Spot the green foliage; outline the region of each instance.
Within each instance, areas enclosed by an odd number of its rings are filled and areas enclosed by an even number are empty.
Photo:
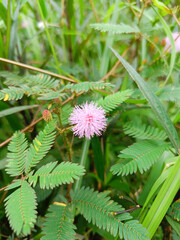
[[[27,157],[25,169],[25,172],[28,173],[30,169],[38,164],[41,159],[45,156],[52,146],[54,142],[55,138],[55,133],[54,129],[55,127],[50,123],[48,124],[47,124],[44,130],[40,132],[36,138],[34,139],[32,144],[31,144],[27,153]]]
[[[131,96],[132,92],[131,90],[124,90],[126,91],[117,92],[113,94],[107,96],[103,99],[102,97],[101,99],[97,101],[98,105],[103,107],[103,109],[107,112],[109,112],[113,110],[117,107],[123,102],[129,98]]]
[[[175,230],[179,237],[180,237],[180,223],[172,219],[171,217],[167,216],[166,217],[167,222],[168,221],[172,228],[173,229]]]
[[[72,198],[72,203],[79,211],[85,218],[89,222],[91,222],[96,225],[100,228],[104,229],[109,232],[115,237],[118,235],[122,240],[122,238],[126,240],[131,239],[148,239],[146,235],[147,231],[137,222],[139,221],[131,220],[125,223],[121,222],[131,219],[130,213],[122,213],[118,215],[115,214],[116,212],[125,210],[124,208],[113,201],[107,196],[109,193],[108,191],[99,193],[97,191],[93,191],[93,189],[83,187],[78,191],[75,194]]]
[[[86,92],[90,90],[99,89],[104,89],[106,87],[112,87],[113,85],[109,83],[101,82],[103,81],[99,81],[97,82],[85,82],[74,84],[69,84],[65,86],[63,90],[69,89],[70,90],[72,91],[70,92],[75,92],[77,93],[82,92]]]
[[[24,94],[24,93],[23,89],[16,87],[8,87],[10,88],[5,88],[2,90],[0,90],[0,100],[4,99],[3,100],[5,101],[10,100],[18,100],[22,98]]]
[[[48,100],[57,99],[61,97],[65,97],[63,96],[66,94],[62,93],[61,89],[60,91],[54,91],[53,90],[49,91],[45,92],[47,93],[39,94],[40,96],[39,95],[38,100]]]
[[[34,225],[36,221],[36,196],[34,191],[30,186],[25,180],[21,180],[21,186],[5,199],[5,203],[6,213],[9,220],[11,226],[14,231],[18,236],[21,232],[25,235],[30,234],[31,229]]]
[[[138,125],[132,122],[127,122],[123,127],[124,133],[135,138],[142,139],[159,140],[165,140],[167,137],[166,133],[164,131],[154,127],[150,126],[148,126],[145,124]]]
[[[22,180],[20,179],[14,179],[16,180],[12,180],[14,181],[6,187],[6,190],[10,190],[18,187],[21,186],[22,182]]]
[[[19,112],[29,109],[38,107],[38,105],[32,105],[28,106],[25,106],[13,107],[6,110],[0,111],[0,118],[5,116],[13,114]]]
[[[61,121],[62,119],[62,124],[65,125],[69,123],[69,119],[70,115],[73,110],[73,106],[72,108],[71,104],[67,104],[62,107],[62,112],[61,117],[62,115]]]
[[[75,225],[72,223],[73,219],[73,215],[69,206],[69,204],[67,205],[63,203],[58,203],[58,205],[50,205],[48,212],[45,217],[45,222],[43,226],[42,233],[44,236],[40,239],[45,240],[50,240],[55,239],[60,240],[62,239],[67,240],[71,240],[75,239],[75,233],[74,229],[76,229]]]
[[[29,96],[32,95],[40,94],[48,92],[51,89],[57,88],[59,85],[59,81],[56,80],[46,75],[41,74],[33,75],[27,74],[23,76],[18,75],[17,73],[12,73],[14,74],[7,72],[2,71],[4,72],[0,72],[0,76],[2,76],[6,78],[5,84],[8,85],[8,88],[5,88],[0,91],[0,99],[3,99],[4,101],[11,100],[17,100],[22,98],[24,94]]]
[[[178,1],[149,1],[85,1],[81,0],[53,1],[4,0],[0,5],[0,139],[1,201],[7,197],[1,208],[2,236],[6,235],[8,239],[81,239],[91,240],[144,239],[165,239],[167,234],[174,239],[179,239],[179,200],[176,200],[180,179],[180,157],[179,126],[180,118],[179,103],[180,95],[179,78],[180,56],[177,47],[179,39],[174,40],[174,34],[178,29]],[[102,136],[96,136],[91,139],[81,139],[73,135],[69,117],[76,105],[87,102],[95,102],[106,110],[107,127]],[[42,119],[42,114],[45,109],[51,111],[56,128],[50,123],[44,128],[45,123]],[[28,144],[23,132],[27,132]],[[168,142],[166,135],[170,138],[172,145]],[[166,218],[166,225],[160,223]],[[12,137],[8,149],[6,145]],[[165,41],[169,39],[170,47]],[[125,196],[119,200],[119,195]],[[36,210],[36,200],[39,206]],[[115,49],[112,54],[111,47]],[[116,156],[120,153],[118,161]],[[128,212],[133,212],[131,217]],[[49,75],[40,74],[45,72]],[[148,169],[147,173],[142,173]],[[154,167],[149,169],[155,163]]]
[[[8,158],[8,163],[6,169],[7,173],[11,175],[12,176],[18,176],[22,174],[25,168],[26,155],[28,144],[27,146],[27,141],[23,132],[15,132],[10,143],[8,147],[8,150],[9,152],[7,156]]]
[[[102,32],[109,32],[113,34],[132,33],[138,33],[140,31],[137,26],[131,26],[123,23],[119,24],[115,24],[101,23],[97,23],[89,25],[93,28]]]
[[[29,182],[35,186],[39,177],[40,184],[40,188],[45,189],[43,188],[50,189],[48,188],[53,188],[62,184],[71,183],[75,182],[74,181],[74,179],[78,179],[80,175],[81,176],[84,175],[84,168],[81,166],[74,163],[68,162],[64,162],[60,163],[57,167],[57,162],[53,162],[45,165],[38,169],[35,174],[29,177]]]
[[[174,202],[170,208],[168,212],[169,212],[170,216],[174,218],[175,220],[180,221],[180,202],[178,201],[176,202]]]
[[[29,185],[31,184],[34,188],[39,178],[40,182],[40,186],[42,189],[47,188],[47,189],[52,188],[51,189],[61,184],[74,182],[74,179],[78,180],[77,179],[84,174],[84,167],[74,163],[68,162],[63,162],[58,165],[57,166],[57,162],[52,162],[44,165],[33,174],[34,171],[29,172],[47,153],[50,149],[55,139],[55,135],[54,126],[50,123],[46,125],[44,130],[40,132],[28,149],[27,148],[27,141],[23,132],[15,132],[10,143],[8,147],[9,152],[8,155],[8,163],[6,169],[7,173],[13,176],[17,176],[21,175],[21,179],[15,179],[11,184],[6,187],[6,190],[17,188],[14,192],[5,199],[6,213],[12,228],[17,235],[21,233],[24,235],[30,234],[31,229],[36,221],[36,195],[34,189]],[[61,219],[62,221],[62,229],[67,229],[67,222],[70,216],[68,212],[64,217],[64,212],[61,211],[62,215]],[[74,231],[72,227],[72,232],[71,234],[66,231],[66,233],[62,233],[61,237],[67,235],[66,237],[71,237],[74,235]],[[44,232],[48,231],[48,226],[44,228]],[[26,182],[25,178],[29,180],[30,184]],[[24,172],[27,174],[23,177]]]
[[[115,174],[124,176],[125,175],[131,174],[137,172],[138,168],[141,174],[145,171],[147,170],[157,161],[164,151],[170,148],[170,144],[163,142],[158,142],[150,140],[140,142],[136,143],[121,151],[121,153],[118,157],[122,159],[120,162],[110,168],[114,175]]]
[[[168,86],[165,87],[161,90],[159,95],[160,99],[167,101],[176,101],[180,100],[180,87]]]
[[[37,86],[41,88],[53,89],[57,87],[58,87],[59,81],[54,79],[47,75],[43,74],[38,74],[34,75],[30,74],[26,74],[22,76],[15,72],[11,73],[11,72],[4,71],[0,71],[0,76],[1,76],[7,79],[3,82],[8,86],[20,87],[23,85],[27,86],[32,87],[32,88]]]

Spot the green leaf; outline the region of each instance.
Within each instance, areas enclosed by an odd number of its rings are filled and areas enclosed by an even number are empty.
[[[0,160],[0,170],[5,168],[7,164],[7,158],[3,158],[5,159]]]
[[[112,87],[113,85],[109,83],[107,83],[100,81],[96,81],[98,82],[85,82],[79,83],[72,85],[74,84],[69,84],[64,87],[63,90],[69,89],[70,90],[72,91],[70,92],[74,92],[74,91],[78,93],[81,92],[86,92],[90,90],[99,89],[104,89],[106,87]]]
[[[115,165],[111,167],[111,172],[112,170],[113,174],[122,175],[122,176],[134,173],[139,169],[139,170],[141,174],[152,166],[160,157],[164,151],[170,148],[169,144],[164,142],[160,142],[149,140],[145,140],[147,141],[138,142],[121,151],[121,153],[118,157],[122,159],[120,162]]]
[[[72,203],[85,218],[88,222],[92,222],[94,224],[98,227],[103,229],[111,233],[115,238],[118,234],[121,239],[127,240],[132,239],[140,239],[138,240],[148,239],[147,235],[146,237],[147,232],[145,228],[142,228],[141,224],[138,223],[138,221],[134,220],[127,221],[127,220],[131,219],[130,213],[123,213],[116,215],[116,212],[124,211],[124,208],[113,201],[107,196],[109,193],[108,191],[99,193],[96,190],[95,192],[91,189],[83,187],[72,196]],[[126,221],[125,223],[121,221]]]
[[[142,139],[159,140],[165,140],[167,137],[166,133],[164,131],[157,128],[150,126],[145,125],[147,124],[140,124],[138,125],[132,122],[127,122],[123,127],[124,133],[135,138]]]
[[[174,202],[170,208],[169,211],[168,211],[171,217],[178,221],[180,221],[180,200],[175,202]]]
[[[33,227],[36,221],[36,196],[34,191],[26,181],[24,180],[22,183],[21,187],[19,188],[10,195],[5,199],[5,206],[6,214],[10,223],[10,225],[16,234],[18,235],[22,232],[25,236],[26,235],[30,234],[31,230]]]
[[[7,22],[7,11],[2,2],[0,2],[0,15],[4,22],[5,25]]]
[[[132,90],[127,90],[123,91],[117,92],[116,93],[106,96],[104,99],[102,98],[97,101],[98,106],[102,106],[103,109],[107,112],[109,112],[113,110],[118,107],[121,103],[127,100],[132,94]]]
[[[30,109],[38,107],[38,105],[29,105],[27,106],[22,106],[14,107],[1,111],[0,112],[0,117],[2,117],[16,113],[22,111],[29,109]]]
[[[165,13],[172,14],[172,10],[167,7],[163,2],[156,0],[152,0],[154,5],[158,7],[160,9],[164,11]]]
[[[140,31],[137,26],[131,26],[123,23],[119,24],[115,24],[101,23],[94,23],[96,24],[91,24],[90,27],[95,28],[93,29],[100,30],[102,32],[111,32],[109,33],[114,34],[131,33],[135,33],[140,32]]]
[[[179,156],[176,163],[175,164],[171,169],[171,170],[167,178],[161,188],[150,209],[143,222],[143,226],[146,227],[149,232],[148,237],[152,238],[158,227],[165,215],[174,198],[178,191],[180,187],[180,156]]]
[[[180,237],[180,223],[172,219],[171,217],[167,216],[166,217],[166,218],[169,223],[174,230],[175,230],[179,237]]]
[[[180,87],[177,87],[171,86],[170,85],[165,87],[161,90],[160,89],[159,98],[166,101],[175,101],[173,102],[180,100]]]
[[[9,145],[8,146],[8,151],[9,151],[7,155],[8,161],[6,168],[6,172],[12,176],[18,176],[22,174],[25,168],[26,157],[27,147],[27,141],[23,132],[18,131],[16,132],[15,132]]]
[[[0,91],[0,100],[4,99],[3,100],[5,101],[10,100],[18,100],[22,98],[24,94],[24,90],[20,88],[12,87],[8,87],[10,88],[5,88],[1,90]]]
[[[76,179],[77,179],[84,174],[85,168],[80,165],[74,164],[76,163],[67,162],[63,162],[58,165],[57,166],[57,162],[52,162],[43,166],[38,170],[36,171],[34,175],[29,177],[29,182],[35,186],[39,177],[40,183],[40,188],[45,189],[43,188],[50,189],[48,188],[53,188],[62,184],[66,184],[73,183],[75,178]]]
[[[101,144],[99,138],[95,136],[94,138],[93,136],[92,143],[92,148],[94,157],[94,161],[97,173],[99,177],[102,181],[103,183],[104,179],[104,164],[105,166],[104,158],[102,153]]]
[[[63,203],[56,203],[56,205],[50,205],[49,209],[48,210],[49,213],[46,214],[45,222],[43,225],[42,233],[44,236],[40,239],[45,240],[74,240],[75,238],[75,233],[74,229],[76,229],[75,225],[71,222],[73,222],[73,215],[71,211],[70,210],[69,205],[67,205]]]
[[[153,92],[151,88],[147,82],[145,82],[143,78],[135,71],[133,67],[120,56],[115,50],[111,48],[114,53],[121,62],[128,72],[132,78],[136,83],[138,86],[140,90],[145,97],[149,103],[151,107],[159,121],[159,122],[162,126],[166,132],[169,138],[177,152],[180,152],[179,145],[180,147],[180,144],[177,132],[173,124],[163,106],[158,98]]]
[[[154,197],[155,197],[160,186],[162,186],[162,185],[167,178],[169,174],[170,170],[170,168],[167,169],[167,170],[163,172],[155,182],[147,196],[145,203],[144,202],[143,207],[140,213],[140,217],[141,221],[141,223],[143,219],[148,210],[149,207]]]
[[[14,180],[13,181],[13,182],[7,186],[6,190],[10,190],[18,187],[21,186],[22,182],[22,180],[20,179],[16,179]]]
[[[39,133],[37,137],[33,140],[33,142],[30,146],[27,153],[27,159],[26,163],[25,172],[28,173],[32,167],[36,166],[45,156],[52,146],[54,142],[56,133],[55,133],[54,129],[55,127],[50,123],[48,123],[44,129],[44,130]]]

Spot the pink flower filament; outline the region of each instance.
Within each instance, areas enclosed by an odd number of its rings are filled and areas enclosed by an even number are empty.
[[[102,134],[102,131],[104,131],[107,125],[106,121],[107,121],[106,117],[105,116],[105,111],[101,108],[103,107],[98,107],[97,104],[95,104],[92,102],[88,104],[87,102],[84,104],[79,106],[75,106],[74,110],[71,114],[69,120],[71,124],[75,125],[72,129],[72,130],[76,136],[77,135],[81,138],[85,136],[85,137],[89,139],[95,135],[99,135],[98,136]]]

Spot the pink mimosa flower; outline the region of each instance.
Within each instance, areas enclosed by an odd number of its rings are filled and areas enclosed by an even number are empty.
[[[69,120],[72,125],[76,125],[72,128],[72,130],[74,133],[74,134],[79,136],[79,138],[85,137],[89,139],[95,135],[99,135],[98,136],[102,134],[102,131],[104,131],[107,125],[106,121],[107,121],[106,117],[105,116],[105,111],[101,108],[103,107],[98,107],[97,104],[96,104],[92,102],[88,103],[87,102],[84,104],[79,106],[75,106],[74,110],[73,111],[70,116]]]

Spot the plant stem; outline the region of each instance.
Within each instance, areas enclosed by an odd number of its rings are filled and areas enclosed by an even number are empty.
[[[86,164],[87,157],[90,144],[90,140],[89,139],[85,139],[83,145],[81,157],[80,164],[81,166],[85,166]],[[74,188],[75,193],[81,186],[82,181],[82,177],[80,177],[76,182]]]
[[[66,80],[70,82],[77,83],[78,81],[77,79],[77,81],[70,78],[66,77],[62,75],[61,75],[48,71],[38,68],[25,64],[18,62],[3,58],[0,58],[0,61],[8,63],[21,67],[31,70],[43,73],[44,74],[46,74],[54,77],[59,78]]]

